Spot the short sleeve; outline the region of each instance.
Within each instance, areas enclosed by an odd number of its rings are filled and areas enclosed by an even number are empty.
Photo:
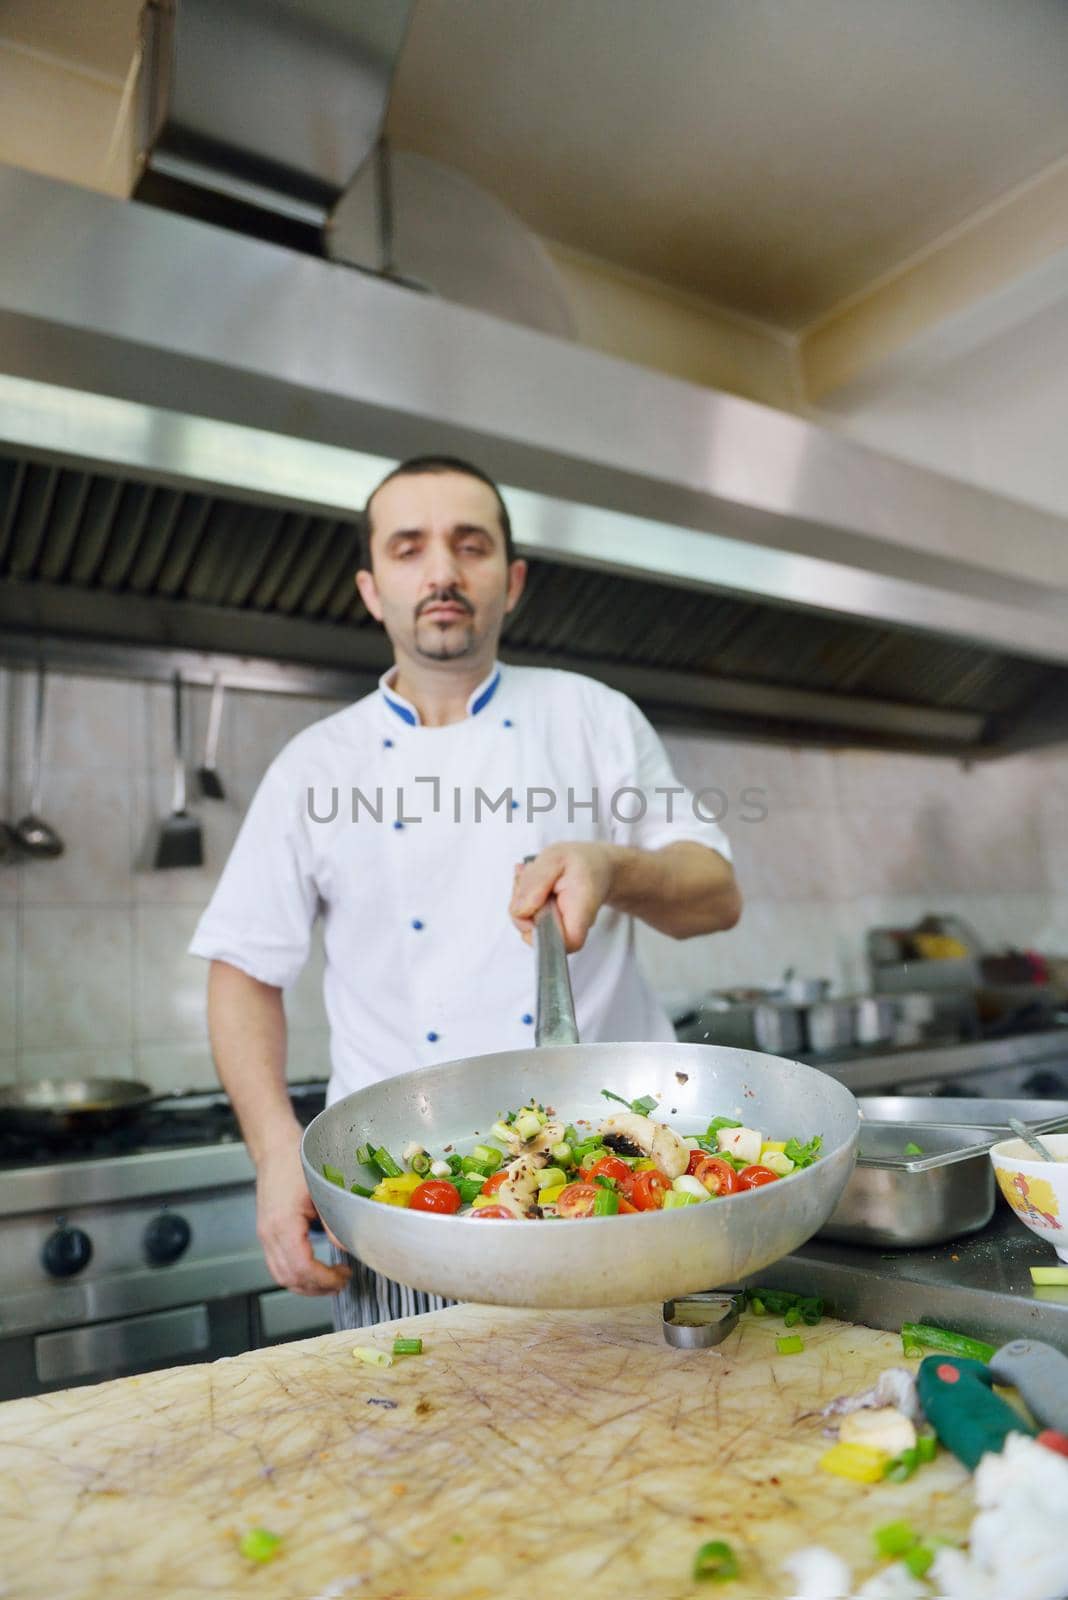
[[[730,844],[717,819],[716,794],[695,795],[677,779],[664,745],[642,712],[623,695],[616,695],[618,719],[617,748],[625,753],[621,762],[617,757],[613,792],[608,806],[611,836],[614,843],[653,850],[678,841],[694,841],[717,851],[728,862],[732,860]]]
[[[266,984],[286,989],[295,982],[308,956],[312,931],[319,905],[310,847],[294,797],[294,787],[283,779],[276,763],[266,774],[253,799],[210,902],[199,923],[189,949],[194,956],[225,961]]]

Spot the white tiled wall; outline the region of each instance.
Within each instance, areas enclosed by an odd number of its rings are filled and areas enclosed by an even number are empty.
[[[201,910],[206,903],[255,787],[271,758],[294,731],[337,709],[336,702],[232,692],[225,701],[219,760],[226,801],[194,801],[204,836],[205,865],[200,870],[148,871],[159,827],[171,804],[170,748],[172,700],[165,686],[57,673],[47,680],[42,811],[67,842],[62,858],[0,869],[0,1081],[59,1075],[133,1075],[162,1090],[214,1085],[204,1014],[205,965],[184,953]],[[20,816],[27,808],[33,679],[13,672],[0,681],[0,800],[4,817]],[[321,996],[321,963],[316,956],[289,997],[291,1077],[325,1076],[328,1071],[328,1040]],[[186,689],[190,796],[206,730],[208,691]]]
[[[951,760],[861,752],[801,751],[667,734],[666,742],[681,779],[692,787],[717,786],[727,794],[730,809],[725,819],[747,905],[739,926],[726,934],[679,943],[640,927],[639,944],[648,971],[661,993],[682,996],[710,987],[774,981],[788,964],[809,975],[831,977],[843,992],[868,986],[863,937],[870,926],[910,923],[930,910],[962,915],[990,947],[1011,944],[1068,952],[1068,750],[969,767]],[[753,788],[765,790],[766,820],[746,821],[740,793]]]
[[[64,858],[0,869],[0,1081],[56,1075],[133,1074],[164,1090],[213,1084],[204,1023],[204,966],[184,952],[252,793],[270,759],[296,730],[336,709],[336,703],[236,692],[227,698],[218,760],[228,799],[195,803],[204,828],[206,864],[199,870],[152,873],[143,864],[170,802],[168,689],[85,676],[49,678],[43,812],[68,842]],[[789,964],[849,989],[864,985],[863,934],[869,925],[912,920],[928,910],[957,911],[987,939],[1068,951],[1068,751],[966,769],[956,762],[914,757],[800,750],[668,734],[666,741],[683,782],[724,791],[729,832],[748,906],[739,927],[727,934],[678,943],[640,928],[642,956],[659,991],[681,995],[724,984],[771,981]],[[0,687],[0,796],[8,818],[25,811],[31,679],[14,673]],[[328,1056],[318,949],[288,999],[291,1077],[325,1076]],[[207,692],[187,691],[194,768],[205,729]]]

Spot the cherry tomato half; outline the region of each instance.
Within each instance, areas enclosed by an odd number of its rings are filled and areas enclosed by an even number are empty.
[[[591,1216],[599,1187],[592,1183],[574,1182],[565,1187],[555,1202],[557,1215],[566,1218],[582,1218]]]
[[[484,1195],[494,1194],[508,1178],[509,1174],[506,1168],[503,1168],[491,1175],[484,1183],[480,1192]]]
[[[689,1175],[695,1175],[697,1165],[702,1161],[707,1158],[707,1152],[698,1147],[690,1151],[687,1171]]]
[[[693,1174],[710,1193],[716,1195],[728,1195],[738,1192],[740,1187],[739,1176],[728,1162],[719,1157],[704,1155],[702,1160],[693,1167]]]
[[[737,1182],[742,1188],[753,1189],[778,1180],[778,1175],[768,1168],[759,1164],[754,1164],[745,1168],[737,1174]]]
[[[452,1214],[459,1210],[461,1203],[461,1198],[457,1187],[444,1180],[431,1180],[421,1184],[412,1192],[408,1207],[412,1210]]]
[[[668,1184],[663,1174],[656,1170],[644,1170],[634,1176],[629,1200],[638,1211],[649,1211],[662,1208],[664,1196],[668,1188]]]
[[[618,1157],[609,1155],[601,1158],[584,1174],[586,1180],[593,1183],[599,1174],[614,1180],[618,1183],[623,1194],[629,1197],[634,1177],[632,1170]]]
[[[475,1209],[469,1215],[474,1219],[506,1219],[517,1220],[512,1212],[502,1205],[492,1205]]]

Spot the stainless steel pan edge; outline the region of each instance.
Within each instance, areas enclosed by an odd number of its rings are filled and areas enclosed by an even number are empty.
[[[462,1300],[532,1307],[594,1307],[659,1300],[735,1282],[789,1253],[814,1234],[832,1214],[853,1169],[860,1121],[854,1099],[837,1081],[811,1067],[754,1052],[698,1044],[602,1043],[529,1049],[457,1061],[397,1076],[348,1096],[319,1115],[303,1135],[302,1156],[308,1187],[324,1222],[349,1251],[378,1271],[411,1286]],[[629,1098],[657,1094],[667,1122],[690,1133],[718,1114],[735,1115],[772,1136],[824,1137],[824,1154],[813,1166],[754,1192],[673,1212],[567,1222],[472,1221],[409,1212],[354,1196],[321,1177],[324,1162],[340,1168],[350,1182],[358,1176],[354,1152],[361,1142],[383,1143],[397,1154],[413,1138],[437,1152],[453,1142],[468,1147],[475,1130],[486,1133],[496,1114],[534,1097],[572,1119],[602,1120],[607,1110],[602,1087]]]

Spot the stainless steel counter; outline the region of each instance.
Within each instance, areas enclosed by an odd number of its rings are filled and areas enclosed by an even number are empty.
[[[906,1321],[923,1321],[950,1328],[997,1345],[1021,1335],[1042,1340],[1068,1353],[1068,1289],[1035,1289],[1028,1269],[1033,1265],[1056,1265],[1054,1252],[1015,1220],[1001,1200],[987,1230],[958,1242],[916,1251],[879,1252],[817,1239],[749,1281],[788,1291],[823,1296],[829,1311],[847,1320],[895,1331]]]
[[[1064,1072],[1068,1088],[1068,1026],[1043,1031],[969,1043],[874,1049],[860,1053],[854,1050],[847,1054],[805,1055],[800,1058],[830,1073],[857,1095],[932,1081],[957,1080],[975,1075],[999,1075],[1043,1068]],[[1024,1092],[1015,1087],[995,1092],[1013,1093]]]

